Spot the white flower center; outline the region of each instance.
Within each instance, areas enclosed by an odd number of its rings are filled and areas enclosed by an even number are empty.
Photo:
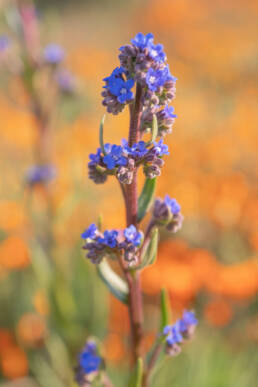
[[[155,50],[151,50],[151,55],[154,57],[158,56],[157,55],[157,51]]]
[[[155,77],[153,76],[152,75],[149,79],[150,84],[151,83],[154,83],[155,81]]]
[[[126,88],[122,88],[120,91],[121,94],[126,94],[127,93],[127,89]]]

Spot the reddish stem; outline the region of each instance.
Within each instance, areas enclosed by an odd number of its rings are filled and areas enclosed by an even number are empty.
[[[132,346],[132,354],[135,363],[142,354],[142,340],[143,334],[142,330],[143,320],[142,292],[141,291],[140,275],[138,271],[133,272],[127,272],[126,277],[129,288],[129,313],[131,324]],[[135,104],[130,109],[130,127],[128,143],[131,147],[135,142],[139,141],[140,133],[141,105],[142,87],[137,83],[136,90]],[[137,168],[134,173],[133,179],[131,184],[127,186],[127,190],[126,194],[127,198],[127,226],[132,224],[137,227],[138,196],[137,193]]]

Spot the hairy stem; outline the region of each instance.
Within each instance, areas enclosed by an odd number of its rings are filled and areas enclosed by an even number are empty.
[[[129,312],[131,324],[132,346],[132,356],[135,363],[142,354],[142,341],[143,333],[142,329],[143,321],[143,315],[142,296],[140,279],[140,275],[138,271],[133,271],[127,274],[127,280],[129,288]],[[130,127],[128,143],[131,147],[135,142],[139,141],[140,133],[141,105],[142,87],[137,83],[135,102],[134,106],[131,106],[130,113]],[[137,168],[134,173],[133,179],[131,184],[127,186],[127,190],[126,194],[127,198],[127,226],[132,224],[137,227],[138,196],[137,191]]]

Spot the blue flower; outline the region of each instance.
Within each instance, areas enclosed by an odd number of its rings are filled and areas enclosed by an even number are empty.
[[[174,107],[166,105],[164,109],[163,110],[165,114],[165,118],[176,118],[177,116],[178,115],[174,114]]]
[[[106,164],[107,168],[111,170],[117,166],[123,165],[123,166],[127,165],[127,159],[124,155],[123,157],[123,150],[122,146],[117,145],[105,144],[104,149],[106,153],[106,154],[103,158],[103,162]]]
[[[76,80],[74,76],[70,71],[66,70],[61,70],[63,71],[59,71],[56,77],[57,82],[59,87],[61,91],[69,93],[73,93],[76,88]]]
[[[125,81],[120,78],[114,77],[108,81],[108,88],[111,94],[117,97],[118,102],[123,103],[133,99],[133,93],[131,89],[134,85],[134,80],[132,79]]]
[[[154,60],[159,63],[163,63],[166,59],[166,56],[163,50],[163,46],[162,44],[158,44],[156,45],[152,44],[150,45],[149,46],[149,56]]]
[[[126,72],[124,68],[122,67],[118,67],[113,70],[113,71],[110,76],[107,77],[103,79],[106,83],[106,85],[102,87],[108,90],[111,94],[117,97],[117,101],[122,104],[123,104],[133,99],[133,94],[131,90],[131,89],[134,85],[134,80],[132,79],[124,80],[123,76]]]
[[[97,150],[96,154],[91,153],[89,156],[90,160],[91,160],[88,164],[89,166],[92,165],[98,164],[100,161],[101,152],[101,148],[97,148]]]
[[[1,35],[0,38],[0,52],[4,52],[9,46],[10,45],[10,41],[9,37],[5,35]]]
[[[81,235],[82,238],[85,239],[93,239],[95,236],[97,231],[97,227],[93,222]]]
[[[88,342],[83,350],[79,356],[79,364],[85,374],[89,374],[89,373],[98,371],[100,367],[102,361],[100,357],[100,356],[97,355],[95,343],[91,342]]]
[[[54,179],[56,176],[56,168],[52,165],[36,165],[28,169],[26,176],[26,180],[28,184],[34,185],[34,184],[47,182]]]
[[[169,207],[173,215],[175,215],[179,213],[181,209],[181,207],[176,200],[177,199],[172,199],[168,196],[170,195],[166,195],[164,200],[165,204]]]
[[[126,71],[125,70],[123,67],[116,67],[113,71],[110,76],[106,77],[103,79],[105,82],[109,82],[114,78],[121,78],[123,74],[125,74]],[[108,86],[104,86],[105,89]]]
[[[126,146],[126,142],[124,140],[124,146],[125,152],[126,152],[130,155],[134,157],[142,158],[143,157],[147,154],[148,150],[144,141],[139,141],[138,143],[134,143],[131,148],[130,146],[129,148],[128,144],[128,142]]]
[[[151,33],[149,33],[145,35],[143,33],[139,33],[133,38],[135,39],[131,39],[131,43],[137,47],[142,50],[150,45],[153,41],[153,34]]]
[[[153,143],[155,151],[156,151],[157,156],[169,155],[168,148],[169,147],[165,144],[163,144],[163,139],[160,139],[159,142],[155,142]]]
[[[140,232],[138,231],[134,225],[131,225],[124,230],[124,235],[127,241],[127,242],[131,243],[135,246],[139,246],[141,242],[142,236]]]
[[[196,325],[197,325],[198,321],[195,316],[195,313],[190,311],[184,311],[182,319],[179,320],[180,330],[183,333],[188,331],[189,327]]]
[[[183,341],[183,337],[181,332],[180,329],[180,325],[178,320],[174,325],[170,325],[166,326],[163,330],[163,334],[168,337],[166,337],[166,341],[169,346],[174,346],[172,345],[180,343]]]
[[[60,45],[56,44],[50,44],[46,46],[44,50],[44,57],[45,61],[51,64],[57,64],[61,62],[64,58],[65,54],[63,49]]]
[[[98,242],[99,242],[109,247],[113,248],[117,246],[117,240],[118,232],[115,230],[109,230],[111,231],[106,230],[104,233],[104,237],[102,238],[98,238]]]
[[[160,87],[165,83],[165,79],[164,77],[163,70],[160,69],[156,70],[152,69],[154,68],[150,68],[147,73],[146,76],[146,82],[150,90],[155,92]]]

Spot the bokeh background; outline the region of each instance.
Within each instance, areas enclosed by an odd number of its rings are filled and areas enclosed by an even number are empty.
[[[35,146],[37,139],[35,121],[26,107],[26,96],[17,77],[6,82],[6,74],[0,70],[1,87],[0,94],[0,286],[0,385],[8,387],[56,387],[73,386],[73,370],[77,354],[88,336],[97,336],[102,343],[108,370],[116,386],[126,386],[127,370],[128,328],[126,309],[110,295],[96,274],[94,267],[84,259],[79,234],[102,213],[104,227],[124,227],[124,208],[118,187],[111,178],[105,186],[97,186],[87,179],[87,156],[98,146],[98,128],[104,109],[101,104],[102,79],[118,65],[118,48],[129,41],[138,32],[154,32],[156,42],[164,43],[172,74],[178,77],[175,109],[178,116],[172,133],[166,139],[171,151],[158,183],[158,196],[169,194],[180,202],[185,219],[183,229],[175,235],[162,234],[157,263],[143,274],[146,321],[146,347],[150,347],[159,323],[159,292],[162,287],[168,288],[174,319],[186,307],[195,309],[200,322],[194,341],[187,345],[177,358],[170,359],[155,374],[153,386],[196,387],[256,387],[258,354],[258,198],[257,167],[258,161],[257,66],[258,4],[251,0],[207,1],[203,0],[73,1],[43,1],[38,3],[42,46],[54,41],[63,46],[66,52],[65,66],[77,76],[79,92],[75,99],[63,99],[57,106],[49,140],[51,162],[57,167],[57,178],[49,186],[47,193],[39,186],[29,189],[23,180],[27,169],[35,163]],[[118,143],[128,130],[128,113],[106,117],[105,140]],[[42,248],[39,240],[49,231],[53,238],[48,250]],[[0,34],[9,33],[5,18],[1,15]],[[0,14],[4,12],[8,2],[1,2]]]

